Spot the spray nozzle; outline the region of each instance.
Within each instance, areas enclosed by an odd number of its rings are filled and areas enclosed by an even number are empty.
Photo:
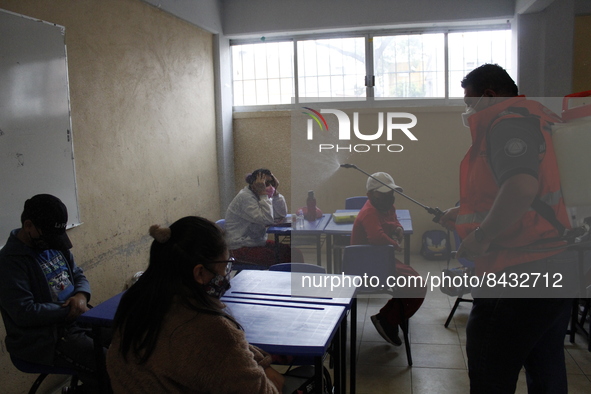
[[[347,168],[358,168],[353,164],[341,164],[340,167]]]

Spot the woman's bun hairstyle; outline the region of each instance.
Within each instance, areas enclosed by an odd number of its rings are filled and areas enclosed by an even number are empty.
[[[150,226],[149,232],[150,236],[160,243],[164,243],[168,241],[170,239],[171,235],[171,229],[168,227],[161,227],[161,226],[157,224]]]

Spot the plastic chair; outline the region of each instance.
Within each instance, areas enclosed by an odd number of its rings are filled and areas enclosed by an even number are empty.
[[[385,284],[387,276],[396,276],[395,257],[395,248],[391,245],[384,245],[380,246],[370,245],[350,245],[345,247],[343,253],[342,270],[345,274],[362,276],[367,275],[368,277],[375,276],[380,278],[380,283]],[[387,293],[393,296],[393,288],[378,286],[377,288],[369,287],[359,287],[357,292],[366,294]]]
[[[69,386],[62,389],[62,393],[74,392],[78,384],[78,380],[77,371],[72,369],[32,363],[18,358],[11,355],[10,357],[13,364],[18,370],[25,373],[38,374],[39,375],[29,390],[28,394],[34,394],[46,377],[50,374],[71,375],[72,377]]]
[[[471,290],[467,287],[463,286],[459,289],[459,293],[447,319],[444,325],[447,328],[451,321],[457,309],[461,302],[466,302],[473,303],[473,300],[469,298],[463,298],[464,294],[469,294]],[[457,258],[458,262],[464,267],[468,269],[467,275],[471,277],[474,273],[474,262],[465,258]],[[457,232],[453,230],[454,239],[456,247],[456,251],[458,249],[460,244],[461,244],[461,240]]]
[[[366,196],[356,196],[354,197],[350,197],[345,200],[345,209],[361,209],[364,205],[368,199],[368,197]]]
[[[317,265],[305,263],[279,263],[281,264],[276,264],[269,267],[269,271],[295,272],[308,273],[326,273],[326,269],[324,267]]]
[[[395,255],[395,248],[391,245],[351,245],[344,248],[342,267],[344,273],[348,275],[354,275],[371,277],[375,276],[379,278],[380,284],[384,284],[388,283],[387,278],[396,276]],[[401,320],[400,326],[403,334],[407,357],[408,365],[412,367],[412,360],[410,344],[408,335],[409,329],[409,319],[404,316],[404,304],[401,297],[397,297],[400,302]],[[395,289],[380,285],[376,287],[358,287],[358,293],[373,294],[386,293],[396,298],[396,294]]]

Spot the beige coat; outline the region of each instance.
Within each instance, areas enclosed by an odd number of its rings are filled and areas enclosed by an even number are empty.
[[[138,365],[130,353],[126,362],[118,352],[120,337],[116,332],[107,355],[107,367],[114,393],[213,393],[217,394],[232,393],[243,394],[266,393],[278,393],[277,389],[264,373],[264,369],[271,364],[271,356],[259,349],[247,343],[243,330],[239,330],[232,322],[225,318],[196,312],[176,304],[165,318],[156,348],[145,364]]]

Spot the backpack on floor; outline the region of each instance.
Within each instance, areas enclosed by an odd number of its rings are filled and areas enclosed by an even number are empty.
[[[427,259],[432,260],[447,260],[451,252],[451,247],[448,233],[442,230],[429,230],[423,233],[420,254]]]

